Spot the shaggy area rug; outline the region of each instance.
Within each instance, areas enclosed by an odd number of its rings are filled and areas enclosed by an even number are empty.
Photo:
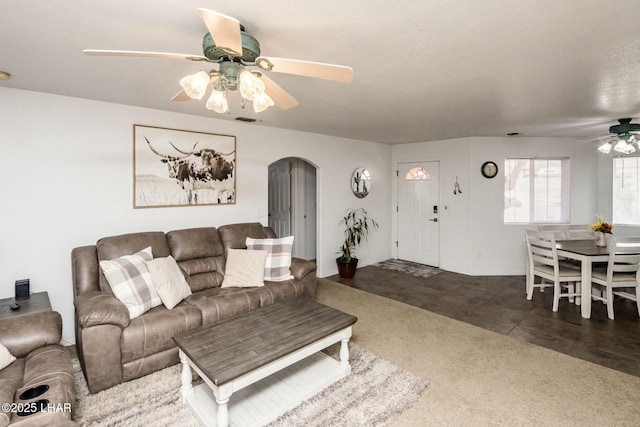
[[[416,277],[427,278],[431,277],[442,272],[443,271],[437,268],[409,261],[390,259],[378,263],[372,264],[373,267],[400,272]]]
[[[355,345],[350,343],[350,359],[353,373],[338,381],[273,422],[272,426],[383,426],[388,424],[398,415],[414,403],[428,387],[428,382]],[[89,394],[78,360],[74,359],[74,363],[78,400],[73,419],[83,426],[195,426],[200,425],[180,399],[180,364],[176,365],[138,379],[121,384],[93,395]],[[337,353],[337,347],[333,346],[326,352],[335,357]]]

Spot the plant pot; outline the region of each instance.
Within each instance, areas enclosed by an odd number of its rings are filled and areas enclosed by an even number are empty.
[[[353,278],[356,272],[358,262],[358,258],[352,257],[349,262],[344,262],[341,258],[337,258],[336,260],[340,277],[345,278]]]

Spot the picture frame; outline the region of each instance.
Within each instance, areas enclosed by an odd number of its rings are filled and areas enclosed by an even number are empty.
[[[236,204],[236,136],[135,124],[133,124],[133,209],[145,208],[222,205]]]

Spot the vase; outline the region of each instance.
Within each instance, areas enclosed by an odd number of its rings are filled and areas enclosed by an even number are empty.
[[[596,246],[601,247],[606,247],[607,245],[607,243],[605,233],[601,232],[596,232],[596,243],[595,241]]]

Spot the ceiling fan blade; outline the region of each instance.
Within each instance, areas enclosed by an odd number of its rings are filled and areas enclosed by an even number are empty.
[[[286,110],[295,107],[299,105],[298,101],[285,91],[285,90],[264,74],[259,77],[265,85],[265,91],[272,99],[277,107],[283,110]]]
[[[608,138],[613,138],[617,136],[614,134],[608,134],[603,136],[602,136],[579,141],[579,144],[582,144],[589,143],[597,141],[604,140]]]
[[[216,45],[227,52],[231,55],[241,57],[242,55],[242,45],[240,28],[240,24],[237,19],[203,8],[199,8],[202,18],[208,30]]]
[[[182,90],[179,92],[171,98],[171,101],[188,101],[192,100],[192,98],[188,96],[186,92],[183,90]]]
[[[87,55],[96,56],[117,56],[140,57],[171,58],[169,59],[185,59],[195,61],[209,61],[206,57],[199,55],[195,55],[176,53],[155,52],[137,51],[111,50],[106,50],[86,49],[82,52]]]
[[[256,65],[261,68],[270,71],[304,76],[309,77],[318,78],[342,82],[351,82],[353,78],[353,69],[350,67],[323,63],[283,58],[267,57],[262,56],[256,59]]]

